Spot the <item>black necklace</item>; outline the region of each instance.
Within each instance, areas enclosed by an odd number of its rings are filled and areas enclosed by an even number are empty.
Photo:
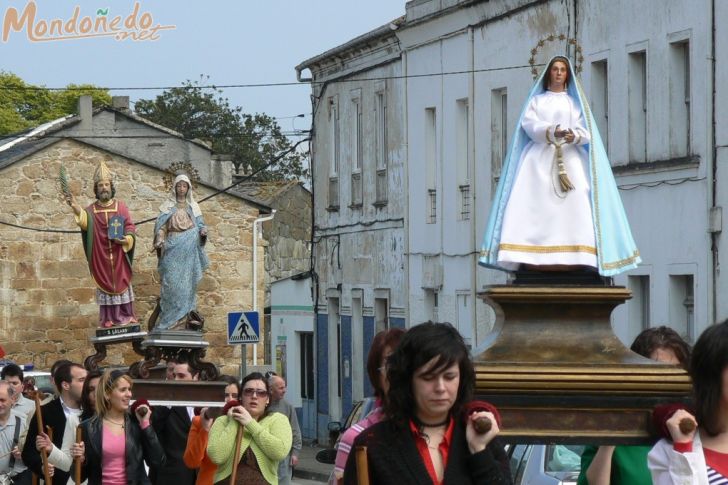
[[[439,427],[447,425],[449,423],[450,419],[449,414],[445,419],[444,421],[437,423],[426,423],[422,421],[415,416],[412,417],[413,422],[417,425],[418,428],[431,427]]]

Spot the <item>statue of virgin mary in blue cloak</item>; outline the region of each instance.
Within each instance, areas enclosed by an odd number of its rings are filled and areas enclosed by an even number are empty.
[[[160,303],[160,312],[154,330],[185,328],[187,315],[196,308],[196,296],[197,286],[205,269],[210,265],[204,248],[207,232],[200,209],[192,194],[192,185],[188,175],[180,174],[174,180],[170,197],[160,207],[160,213],[156,222],[154,231],[155,237],[154,246],[159,255],[158,268],[161,280]]]
[[[568,59],[558,56],[551,59],[531,90],[523,108],[505,160],[489,216],[479,260],[482,266],[509,271],[519,270],[522,264],[534,269],[570,269],[593,268],[602,276],[612,276],[636,267],[642,261],[633,238],[604,146],[582,88]],[[565,89],[550,91],[552,66],[561,62],[566,68]]]

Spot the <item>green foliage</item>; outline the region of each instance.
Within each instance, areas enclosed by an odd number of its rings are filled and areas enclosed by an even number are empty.
[[[211,143],[214,152],[222,154],[230,155],[237,173],[250,167],[254,171],[266,165],[282,152],[291,147],[292,143],[282,132],[275,119],[265,114],[244,114],[241,107],[232,107],[227,98],[223,97],[221,90],[202,88],[201,81],[209,79],[201,76],[200,81],[185,81],[181,87],[172,88],[163,92],[154,99],[140,99],[135,104],[135,113],[155,123],[177,131],[187,138],[198,139]],[[257,180],[299,179],[307,175],[307,171],[303,166],[304,154],[295,151],[255,176]]]
[[[81,95],[90,94],[93,98],[94,106],[110,105],[111,97],[108,91],[86,84],[79,85],[69,84],[65,90],[53,91],[27,83],[16,75],[5,71],[0,71],[0,135],[15,133],[67,115],[77,113],[77,100]]]

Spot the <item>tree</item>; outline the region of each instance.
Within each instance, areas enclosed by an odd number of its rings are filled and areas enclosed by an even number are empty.
[[[203,87],[200,81],[210,79],[202,76],[199,81],[186,80],[182,85],[165,91],[154,99],[140,99],[135,104],[135,113],[155,123],[177,131],[187,138],[192,139],[196,138],[211,143],[213,152],[230,155],[237,174],[249,167],[255,171],[267,165],[278,155],[292,147],[292,143],[282,132],[275,119],[265,114],[245,114],[240,107],[232,107],[228,99],[222,96],[222,90]],[[305,154],[294,151],[276,163],[262,171],[255,178],[259,180],[288,179],[298,179],[307,175],[307,171],[303,166]]]
[[[70,84],[62,90],[50,90],[44,87],[29,84],[16,75],[5,71],[0,71],[0,136],[18,132],[67,115],[76,113],[78,97],[88,94],[92,96],[94,105],[110,105],[111,97],[108,91],[89,84]]]

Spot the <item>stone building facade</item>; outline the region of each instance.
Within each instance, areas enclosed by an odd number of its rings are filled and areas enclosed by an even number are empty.
[[[47,368],[60,357],[79,362],[94,351],[88,341],[97,327],[98,311],[94,296],[95,292],[71,209],[63,202],[57,180],[61,161],[67,171],[71,190],[83,207],[93,201],[93,173],[99,161],[104,160],[114,174],[117,197],[127,203],[137,228],[137,244],[133,266],[134,274],[135,312],[145,328],[159,293],[159,279],[156,256],[152,251],[153,227],[159,206],[168,195],[163,168],[126,155],[117,147],[100,147],[85,141],[83,137],[64,137],[57,132],[8,147],[0,139],[0,190],[4,194],[0,217],[2,237],[0,246],[0,339],[9,357],[20,363],[33,363],[39,368]],[[207,360],[220,364],[223,372],[237,374],[240,361],[240,346],[228,346],[226,338],[227,313],[253,307],[252,270],[255,263],[262,272],[265,251],[259,251],[257,261],[252,260],[253,221],[271,209],[236,194],[222,193],[200,204],[209,234],[206,250],[211,263],[198,288],[198,310],[206,317],[205,339],[210,342]],[[105,365],[129,364],[141,358],[128,346],[110,346]],[[194,189],[197,201],[216,192],[217,188],[201,180]],[[258,309],[263,307],[264,281],[258,283]],[[30,228],[66,232],[35,231]]]
[[[266,285],[265,307],[271,307],[270,285],[274,282],[308,271],[310,267],[311,211],[312,199],[310,191],[297,181],[271,181],[269,182],[244,182],[236,187],[236,192],[270,207],[276,211],[273,220],[262,222],[262,237],[266,245],[265,263]]]

